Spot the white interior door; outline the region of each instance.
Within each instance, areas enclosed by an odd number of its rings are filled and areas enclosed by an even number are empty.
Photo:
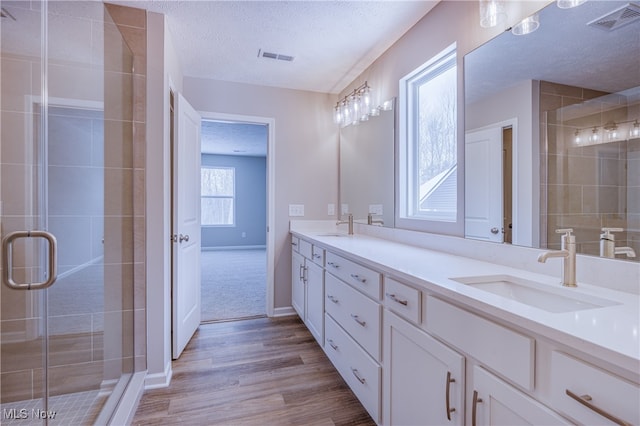
[[[201,286],[200,253],[201,247],[200,224],[200,139],[201,117],[188,103],[180,93],[175,99],[174,110],[173,182],[173,246],[172,315],[172,355],[174,359],[178,358],[200,324],[201,306]]]
[[[502,227],[503,217],[502,182],[503,177],[502,128],[500,126],[466,133],[465,142],[465,237],[496,242],[503,242],[503,231]]]

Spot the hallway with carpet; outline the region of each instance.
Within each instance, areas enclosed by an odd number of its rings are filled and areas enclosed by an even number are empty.
[[[212,322],[243,318],[251,318],[266,315],[266,249],[239,249],[235,250],[206,250],[201,252],[201,304],[201,322]]]

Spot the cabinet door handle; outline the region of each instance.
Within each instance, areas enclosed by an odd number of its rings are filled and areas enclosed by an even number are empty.
[[[365,378],[361,377],[357,369],[356,369],[352,367],[351,370],[353,374],[357,379],[360,383],[364,384],[366,382]]]
[[[295,247],[295,246],[299,245],[295,242],[291,242],[291,245]]]
[[[337,264],[333,262],[327,262],[328,265],[336,269],[338,269],[340,266]]]
[[[478,393],[475,389],[473,393],[472,414],[472,426],[476,426],[477,412],[477,405],[478,403],[482,403],[483,401],[482,399],[478,397]]]
[[[367,326],[366,325],[366,322],[360,319],[358,315],[354,314],[351,314],[351,316],[357,323],[363,327]]]
[[[322,256],[318,254],[313,254],[313,257],[317,259],[320,259]]]
[[[331,301],[336,304],[340,302],[339,301],[335,296],[331,295],[327,295],[327,298]]]
[[[451,420],[451,413],[455,412],[457,410],[454,408],[450,408],[450,386],[452,382],[453,384],[456,380],[451,377],[451,372],[447,371],[446,382],[446,412],[447,418],[450,422]]]
[[[407,306],[408,304],[408,300],[404,300],[398,299],[396,295],[394,294],[386,293],[387,298],[388,297],[395,302],[396,302],[402,305]]]
[[[305,279],[304,274],[304,269],[305,269],[304,265],[300,265],[299,268],[299,277],[300,281],[304,282]]]
[[[592,398],[589,394],[580,396],[567,389],[566,390],[566,394],[573,399],[604,417],[612,422],[622,426],[629,426],[632,424],[622,420],[611,414],[596,406],[591,403]]]
[[[361,277],[357,274],[350,274],[351,277],[356,280],[362,283],[364,283],[366,282],[366,278],[363,278]]]
[[[327,344],[328,342],[330,346],[335,350],[339,349],[338,348],[338,347],[334,342],[332,339],[327,339]]]

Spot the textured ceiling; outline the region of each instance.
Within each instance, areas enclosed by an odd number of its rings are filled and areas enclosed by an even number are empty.
[[[169,27],[185,76],[338,94],[359,75],[378,57],[429,11],[438,1],[221,1],[114,0],[110,2],[167,14]],[[259,50],[295,57],[292,62],[259,57]]]
[[[539,12],[540,27],[535,32],[522,36],[516,36],[507,31],[465,56],[465,94],[467,102],[473,102],[500,88],[506,88],[527,79],[548,81],[613,93],[640,86],[640,19],[609,32],[586,25],[629,2],[616,0],[598,1],[591,0],[574,9],[561,9],[552,3]]]

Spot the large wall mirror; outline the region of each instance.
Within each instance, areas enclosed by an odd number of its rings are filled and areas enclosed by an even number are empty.
[[[638,260],[640,253],[640,21],[640,6],[626,1],[603,1],[591,0],[573,9],[559,9],[554,2],[538,12],[539,28],[533,33],[517,36],[507,31],[465,56],[465,237],[534,247],[559,248],[558,228],[574,228],[579,253],[600,255],[609,237],[601,238],[601,234],[614,235],[617,251],[613,256],[618,259]],[[602,228],[612,228],[609,234]]]
[[[357,124],[345,126],[340,129],[340,209],[341,217],[351,212],[355,221],[362,223],[367,223],[370,212],[372,224],[379,226],[394,227],[394,161],[395,109],[392,102],[388,102],[392,107],[385,109],[380,109],[379,114]]]

